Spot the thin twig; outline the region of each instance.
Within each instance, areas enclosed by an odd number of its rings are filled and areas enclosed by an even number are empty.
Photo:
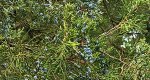
[[[119,61],[123,63],[124,64],[128,65],[129,64],[125,62],[113,56],[112,56],[104,51],[100,51],[105,54],[111,58]]]
[[[121,25],[126,23],[127,21],[128,16],[134,11],[136,10],[138,6],[135,6],[132,11],[129,12],[120,23],[109,30],[108,31],[101,34],[96,38],[99,38],[103,36],[109,36],[110,35],[117,30],[121,28]]]

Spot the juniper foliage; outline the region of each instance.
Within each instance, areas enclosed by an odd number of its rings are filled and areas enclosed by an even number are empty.
[[[3,80],[149,80],[150,78],[150,32],[149,28],[150,22],[150,0],[1,0],[0,3],[0,69],[0,79]]]

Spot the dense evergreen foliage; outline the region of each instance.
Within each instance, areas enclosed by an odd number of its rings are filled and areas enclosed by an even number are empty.
[[[0,80],[149,80],[150,78],[150,0],[0,0],[0,66]]]

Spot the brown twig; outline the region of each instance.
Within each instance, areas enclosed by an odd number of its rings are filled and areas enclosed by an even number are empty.
[[[111,55],[104,51],[100,51],[105,54],[111,58],[119,61],[123,63],[124,64],[128,65],[129,64],[125,62]]]
[[[121,25],[126,23],[127,21],[127,19],[131,13],[135,11],[138,7],[137,4],[133,9],[133,10],[128,13],[123,19],[124,20],[119,21],[121,22],[119,23],[109,30],[108,31],[101,34],[96,38],[99,38],[103,36],[109,36],[110,35],[117,30],[121,28]]]

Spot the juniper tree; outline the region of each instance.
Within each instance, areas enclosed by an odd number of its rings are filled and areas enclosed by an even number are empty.
[[[149,75],[150,65],[150,60],[149,29],[150,5],[150,0],[1,0],[0,3],[0,34],[0,79],[13,80],[13,79],[26,80],[34,79],[45,80],[99,80],[103,79],[106,80],[110,79],[129,80],[139,80],[143,79],[146,80],[150,79]]]

